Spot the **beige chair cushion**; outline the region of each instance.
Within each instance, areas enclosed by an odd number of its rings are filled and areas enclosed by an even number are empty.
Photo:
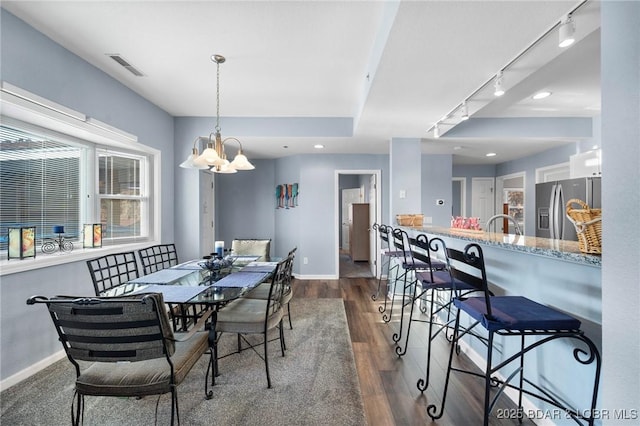
[[[97,362],[92,364],[77,377],[76,386],[78,391],[85,395],[108,396],[139,396],[159,394],[170,392],[170,384],[171,373],[169,364],[165,358],[156,358],[158,359],[135,362],[109,363]],[[181,383],[193,366],[208,349],[208,331],[202,331],[195,334],[184,342],[175,342],[175,351],[171,359],[174,365],[175,379],[176,384]],[[180,334],[176,334],[176,338],[180,339]]]
[[[259,261],[268,261],[270,258],[270,239],[234,239],[232,242],[232,254],[241,255],[251,255],[260,256]]]
[[[218,332],[224,332],[248,334],[251,333],[263,333],[265,328],[265,311],[267,304],[267,300],[240,298],[228,304],[218,312],[215,330]],[[267,319],[267,330],[273,328],[279,323],[283,316],[283,310],[279,309]]]
[[[265,300],[269,297],[270,283],[262,283],[254,288],[245,295],[243,297],[251,299],[260,299]],[[283,293],[283,299],[282,304],[288,304],[292,297],[292,291],[290,286],[286,286]]]

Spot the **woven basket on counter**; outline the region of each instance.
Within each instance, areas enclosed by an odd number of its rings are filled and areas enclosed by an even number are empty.
[[[398,225],[403,226],[423,226],[423,220],[424,214],[400,214],[395,216],[398,224]]]
[[[574,224],[578,238],[579,246],[580,251],[584,253],[597,254],[602,254],[601,242],[602,226],[602,213],[601,209],[592,209],[583,201],[579,199],[570,199],[566,205],[566,214],[570,221]],[[578,204],[582,207],[578,209],[572,207],[573,204]]]

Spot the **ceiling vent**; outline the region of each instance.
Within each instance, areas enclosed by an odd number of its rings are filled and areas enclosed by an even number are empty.
[[[130,64],[123,58],[118,54],[107,54],[107,55],[130,72],[136,76],[141,77],[145,75]]]

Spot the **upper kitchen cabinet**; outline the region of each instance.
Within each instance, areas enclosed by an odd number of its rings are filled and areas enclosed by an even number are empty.
[[[598,149],[570,156],[570,178],[589,177],[597,177],[601,176],[601,150]]]

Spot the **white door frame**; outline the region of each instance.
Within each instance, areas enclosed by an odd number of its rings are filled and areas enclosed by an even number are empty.
[[[376,213],[376,218],[370,218],[371,224],[380,220],[381,216],[381,169],[376,170],[335,170],[334,185],[334,245],[333,243],[334,251],[335,266],[334,275],[335,279],[339,279],[339,248],[340,244],[339,233],[339,227],[341,226],[340,207],[339,192],[340,194],[339,183],[339,175],[376,175],[376,205],[375,209]],[[376,250],[376,277],[379,277],[380,271],[380,250]]]

